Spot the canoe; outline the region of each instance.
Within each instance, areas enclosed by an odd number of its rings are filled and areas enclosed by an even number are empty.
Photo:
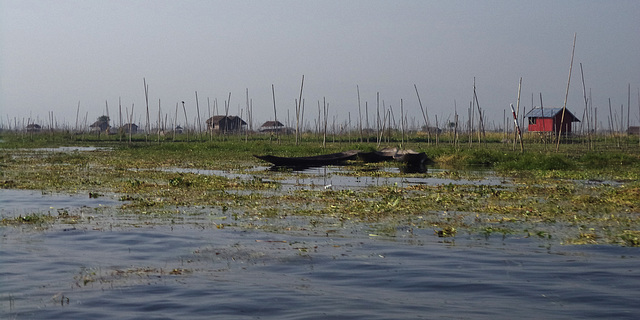
[[[358,157],[364,162],[371,163],[396,160],[395,161],[414,166],[419,166],[433,163],[423,151],[419,153],[410,149],[406,150],[400,150],[396,148],[386,148],[378,151],[366,152],[362,152],[358,153]]]
[[[395,160],[404,164],[403,168],[400,169],[404,173],[423,173],[427,171],[426,164],[431,164],[434,162],[423,152],[419,153],[411,150],[407,150],[403,152],[399,152],[395,157]]]
[[[367,163],[374,163],[394,160],[394,158],[398,152],[398,148],[386,148],[378,151],[364,152],[358,152],[358,158]]]
[[[424,165],[426,160],[428,160],[428,156],[423,152],[418,153],[412,150],[402,150],[397,153],[394,157],[395,160],[401,162],[411,165]]]
[[[314,156],[298,157],[282,157],[270,155],[262,155],[264,156],[253,155],[257,158],[269,162],[276,166],[289,167],[312,167],[341,164],[349,160],[356,159],[359,151],[357,150],[350,150],[348,151]]]

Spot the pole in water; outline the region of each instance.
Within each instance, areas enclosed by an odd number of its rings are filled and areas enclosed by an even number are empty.
[[[519,140],[520,140],[521,150],[522,154],[524,152],[524,148],[522,138],[521,130],[519,126],[517,118],[513,104],[510,104],[511,109],[514,120],[514,122],[518,135]]]

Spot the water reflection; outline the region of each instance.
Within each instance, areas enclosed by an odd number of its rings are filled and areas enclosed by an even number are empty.
[[[49,193],[41,191],[29,190],[0,189],[0,217],[14,217],[36,213],[56,212],[61,209],[93,208],[105,206],[113,206],[123,204],[118,199],[116,195],[105,195],[93,193],[83,194],[71,194]]]
[[[489,172],[483,172],[477,180],[463,179],[441,178],[440,175],[448,171],[443,169],[432,169],[428,172],[419,173],[423,168],[391,167],[374,167],[358,168],[356,172],[351,166],[331,166],[299,168],[295,170],[283,167],[271,167],[259,166],[254,168],[248,173],[240,173],[233,171],[186,168],[175,168],[157,169],[162,171],[222,176],[231,179],[254,180],[257,176],[264,181],[277,182],[285,188],[306,189],[315,189],[325,187],[330,185],[332,189],[356,189],[374,186],[393,185],[405,186],[410,185],[428,185],[432,186],[453,184],[455,185],[502,186],[506,187],[513,186],[513,181],[508,178],[498,177]],[[397,174],[408,174],[403,176]]]

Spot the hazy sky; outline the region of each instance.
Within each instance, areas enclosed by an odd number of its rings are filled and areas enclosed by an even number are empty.
[[[631,88],[631,124],[639,124],[638,91],[640,84],[640,1],[479,1],[276,1],[115,1],[57,1],[0,0],[0,123],[38,119],[43,124],[52,110],[57,122],[75,125],[77,108],[80,102],[80,122],[87,116],[89,124],[105,112],[105,100],[113,121],[118,124],[118,101],[120,97],[123,113],[134,106],[137,122],[144,125],[145,103],[143,77],[148,84],[150,109],[153,121],[157,120],[158,104],[172,119],[177,101],[184,101],[190,119],[196,116],[196,90],[203,120],[208,116],[207,97],[212,108],[215,98],[223,115],[225,101],[231,91],[230,114],[246,116],[246,88],[253,102],[254,122],[258,124],[274,118],[271,85],[275,86],[278,120],[293,119],[301,81],[304,74],[305,119],[312,124],[317,115],[318,102],[326,98],[330,115],[345,120],[350,114],[353,124],[358,117],[357,85],[360,89],[362,113],[367,101],[371,119],[376,105],[376,95],[399,116],[401,98],[409,119],[422,119],[414,88],[416,84],[431,121],[453,120],[455,102],[462,121],[466,119],[475,76],[479,104],[491,122],[501,126],[504,110],[516,102],[519,78],[523,77],[521,107],[531,109],[532,94],[537,107],[542,92],[544,107],[562,106],[566,91],[574,32],[577,36],[568,107],[580,118],[584,109],[580,62],[583,66],[585,83],[605,124],[609,97],[618,117],[623,104],[626,119],[628,84]]]

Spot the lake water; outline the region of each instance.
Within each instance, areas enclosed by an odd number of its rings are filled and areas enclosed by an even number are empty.
[[[276,228],[277,232],[229,227],[220,229],[197,220],[172,223],[118,213],[118,202],[107,196],[96,199],[85,195],[61,195],[30,191],[0,190],[3,217],[62,208],[76,214],[93,215],[95,219],[79,224],[57,223],[43,230],[30,227],[0,227],[0,319],[328,319],[424,319],[440,318],[463,319],[569,319],[582,318],[637,319],[640,314],[638,291],[640,284],[640,249],[614,246],[561,246],[550,240],[497,235],[485,236],[459,233],[455,238],[440,238],[430,230],[407,230],[399,227],[394,235],[378,235],[369,225],[353,223],[329,230],[306,229],[304,218],[288,217],[292,229]]]

